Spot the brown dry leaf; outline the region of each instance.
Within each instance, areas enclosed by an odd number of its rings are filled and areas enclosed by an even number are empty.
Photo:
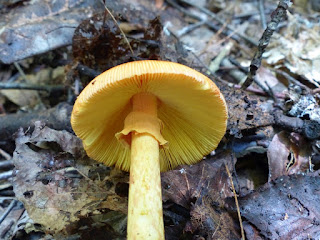
[[[12,102],[20,107],[26,107],[33,108],[38,104],[40,103],[40,97],[37,91],[31,90],[15,90],[12,89],[8,90],[1,90],[0,92],[8,99]]]
[[[96,217],[101,214],[100,210],[106,209],[127,213],[127,198],[116,194],[115,186],[119,182],[127,183],[129,177],[125,174],[115,180],[110,176],[111,172],[109,168],[99,164],[84,157],[81,141],[73,135],[65,131],[56,131],[43,126],[40,122],[36,122],[34,131],[31,136],[20,131],[16,141],[16,149],[14,153],[13,160],[16,170],[13,180],[14,190],[17,198],[22,201],[29,215],[37,224],[41,224],[44,230],[53,233],[57,233],[63,230],[69,234],[81,227],[80,218],[84,224],[85,219]],[[105,220],[102,224],[106,224]]]
[[[298,134],[294,133],[289,134],[285,132],[280,132],[274,136],[268,148],[267,154],[268,158],[269,166],[269,181],[273,180],[281,176],[286,175],[305,172],[309,167],[309,161],[311,154],[310,149],[308,145],[303,138],[303,137]]]
[[[269,183],[265,184],[262,188],[243,198],[239,198],[239,203],[242,217],[249,221],[244,227],[245,231],[252,235],[259,233],[259,237],[253,239],[263,238],[264,239],[288,239],[292,240],[305,239],[320,239],[320,227],[319,223],[320,215],[320,209],[319,205],[320,199],[320,178],[300,175],[290,175],[281,177]]]
[[[167,201],[169,200],[186,208],[190,208],[191,204],[194,200],[202,197],[205,195],[209,195],[215,198],[223,199],[232,196],[232,193],[229,188],[225,174],[225,168],[224,163],[228,164],[229,170],[233,169],[231,158],[230,154],[221,154],[202,161],[198,164],[194,165],[183,165],[174,170],[166,172],[161,175],[163,190],[163,201]]]
[[[233,165],[230,154],[219,154],[219,155],[212,157],[208,160],[201,161],[199,164],[190,166],[184,165],[175,170],[163,173],[162,176],[163,201],[171,201],[184,207],[190,209],[191,221],[186,227],[184,231],[193,233],[197,231],[202,236],[208,235],[208,239],[212,239],[212,237],[223,239],[233,239],[239,237],[231,216],[221,208],[223,206],[225,198],[233,196],[232,190],[230,188],[229,179],[225,167],[226,163],[231,172]]]

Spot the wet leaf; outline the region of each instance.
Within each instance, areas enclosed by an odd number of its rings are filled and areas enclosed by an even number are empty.
[[[320,178],[300,175],[290,175],[281,177],[269,183],[265,184],[262,188],[243,198],[239,199],[240,208],[242,217],[246,219],[251,224],[244,227],[246,231],[254,232],[253,229],[257,229],[260,234],[260,237],[268,239],[307,239],[310,237],[317,240],[320,236],[320,226],[319,222],[320,216],[320,209],[319,205],[320,197]]]
[[[129,60],[130,50],[128,45],[121,33],[119,28],[110,16],[103,13],[96,14],[92,17],[81,22],[75,31],[73,38],[73,55],[76,61],[79,61],[85,65],[95,69],[106,70],[112,67]],[[127,57],[121,60],[125,56]]]
[[[196,165],[188,166],[182,166],[175,170],[167,172],[162,174],[162,178],[163,200],[173,202],[190,209],[191,222],[185,227],[184,231],[193,233],[199,231],[200,235],[212,240],[212,237],[223,239],[232,239],[238,236],[236,228],[230,215],[221,208],[224,204],[224,198],[233,196],[233,194],[229,184],[229,178],[226,172],[225,163],[231,171],[233,168],[233,164],[231,160],[230,154],[220,154],[203,161]]]
[[[7,64],[38,54],[46,52],[59,47],[71,44],[72,35],[76,27],[80,21],[102,6],[99,1],[85,1],[73,0],[69,1],[61,0],[56,1],[30,1],[24,6],[18,8],[12,9],[2,17],[3,21],[0,24],[1,31],[0,36],[0,61]]]
[[[309,167],[309,159],[311,155],[310,148],[301,135],[294,133],[289,134],[285,132],[280,132],[274,136],[268,148],[267,154],[268,158],[269,166],[269,181],[277,178],[283,175],[287,175],[292,174],[305,172]]]

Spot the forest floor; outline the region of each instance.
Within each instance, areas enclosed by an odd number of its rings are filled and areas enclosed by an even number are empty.
[[[270,0],[229,1],[197,0],[131,0],[111,1],[67,0],[49,1],[10,0],[0,2],[0,239],[126,239],[126,231],[129,181],[129,173],[98,163],[87,156],[80,140],[73,132],[69,121],[74,102],[81,91],[92,79],[109,68],[131,61],[151,59],[177,62],[188,66],[208,76],[220,89],[227,103],[229,115],[227,131],[217,149],[195,165],[185,165],[161,174],[164,222],[166,239],[320,239],[320,43],[320,5],[318,0],[280,1]]]

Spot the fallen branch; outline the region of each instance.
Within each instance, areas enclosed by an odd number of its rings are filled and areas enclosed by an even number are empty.
[[[8,82],[6,83],[0,83],[0,89],[12,89],[31,90],[44,91],[49,92],[62,91],[66,89],[66,86],[62,85],[39,85],[35,84],[19,83],[14,83]]]
[[[242,90],[248,87],[254,80],[257,71],[261,65],[262,57],[262,56],[265,51],[266,47],[267,47],[274,32],[277,28],[279,24],[286,16],[286,12],[291,2],[290,0],[280,0],[278,6],[275,11],[271,14],[271,20],[268,24],[266,29],[263,34],[259,42],[258,48],[250,65],[250,70],[246,80],[245,81],[242,86]]]
[[[13,140],[13,136],[16,131],[20,128],[26,129],[33,128],[35,121],[40,121],[44,122],[46,126],[58,130],[66,130],[72,132],[70,121],[70,117],[72,109],[71,105],[64,103],[59,103],[56,107],[49,109],[46,111],[35,112],[29,113],[10,114],[0,117],[0,139],[9,140]]]
[[[274,115],[275,125],[287,130],[298,133],[302,134],[307,138],[311,140],[312,140],[316,139],[320,137],[320,123],[316,121],[308,120],[303,120],[299,118],[295,117],[289,117],[284,115],[279,111],[278,111],[274,113]]]

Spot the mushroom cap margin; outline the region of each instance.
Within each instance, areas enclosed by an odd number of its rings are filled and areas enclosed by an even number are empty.
[[[122,170],[129,171],[130,167],[130,149],[126,148],[115,138],[115,134],[123,129],[124,120],[131,110],[130,98],[134,95],[141,92],[148,92],[153,94],[159,99],[158,117],[163,123],[162,135],[169,143],[169,148],[160,148],[160,167],[161,171],[172,169],[181,164],[194,164],[199,161],[207,154],[216,148],[226,131],[227,119],[227,108],[224,98],[215,84],[208,78],[202,74],[186,66],[177,63],[153,60],[145,60],[126,63],[112,68],[99,75],[89,83],[76,100],[71,117],[71,123],[76,135],[82,139],[84,147],[89,157],[110,166],[114,165]]]

